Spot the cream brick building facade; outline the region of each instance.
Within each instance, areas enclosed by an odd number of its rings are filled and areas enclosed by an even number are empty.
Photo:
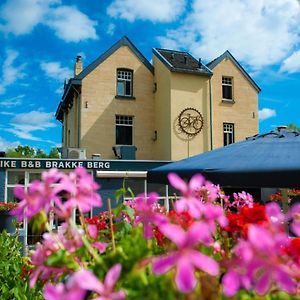
[[[80,57],[78,57],[74,69],[74,76],[65,86],[63,97],[57,109],[56,118],[62,122],[63,127],[62,148],[85,148],[87,157],[98,154],[105,159],[113,159],[117,156],[124,158],[133,158],[144,160],[176,160],[204,152],[258,133],[258,95],[260,89],[243,68],[228,51],[207,65],[196,59],[186,52],[161,49],[153,49],[152,65],[125,36],[83,70]]]

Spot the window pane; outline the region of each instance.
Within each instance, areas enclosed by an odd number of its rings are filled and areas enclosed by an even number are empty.
[[[14,191],[14,187],[7,187],[7,202],[11,202],[16,203],[20,201],[20,200],[15,197],[14,194],[13,189]]]
[[[23,171],[8,171],[8,184],[24,184],[25,182],[25,172]]]
[[[117,95],[122,96],[132,96],[132,79],[133,75],[132,71],[122,70],[117,70]]]
[[[224,85],[222,87],[223,95],[223,99],[232,99],[232,86]]]
[[[122,96],[124,96],[124,82],[122,81],[118,81],[117,86],[117,95]]]
[[[128,96],[132,95],[131,94],[131,81],[126,81],[126,91],[125,95]]]
[[[121,145],[132,145],[132,126],[125,126],[117,125],[116,128],[116,144]]]
[[[41,173],[29,173],[29,182],[31,182],[35,180],[41,180]]]

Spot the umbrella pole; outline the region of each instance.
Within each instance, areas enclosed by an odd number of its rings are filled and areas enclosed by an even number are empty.
[[[283,212],[286,214],[288,210],[288,190],[287,188],[283,188],[282,190],[281,188],[282,200],[282,204]]]

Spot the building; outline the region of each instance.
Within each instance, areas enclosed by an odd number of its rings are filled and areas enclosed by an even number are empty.
[[[63,129],[62,143],[65,157],[72,157],[72,153],[82,150],[89,159],[94,155],[105,159],[112,159],[116,158],[146,160],[177,160],[232,143],[258,133],[258,95],[260,88],[231,54],[227,51],[207,65],[186,52],[153,48],[152,65],[127,37],[123,37],[109,49],[83,70],[81,57],[77,56],[74,68],[74,77],[66,83],[63,96],[56,113],[56,118],[62,123]]]
[[[74,75],[65,86],[63,97],[57,109],[56,118],[62,123],[63,129],[62,143],[65,157],[69,157],[73,149],[84,149],[88,158],[96,154],[105,159],[123,158],[153,160],[177,160],[241,140],[258,132],[258,95],[260,88],[231,54],[227,51],[207,65],[185,52],[153,48],[152,65],[127,37],[123,37],[109,49],[83,70],[81,57],[77,56],[74,68]]]

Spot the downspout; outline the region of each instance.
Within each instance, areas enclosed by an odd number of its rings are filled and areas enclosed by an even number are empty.
[[[80,133],[81,125],[80,127],[81,123],[81,97],[79,91],[73,86],[72,86],[77,95],[77,124],[78,128],[77,129],[77,147],[80,148]]]
[[[213,131],[212,120],[213,115],[212,112],[212,92],[211,81],[211,77],[209,80],[209,94],[210,110],[210,139],[211,145],[210,150],[213,150],[213,133],[212,129]]]

